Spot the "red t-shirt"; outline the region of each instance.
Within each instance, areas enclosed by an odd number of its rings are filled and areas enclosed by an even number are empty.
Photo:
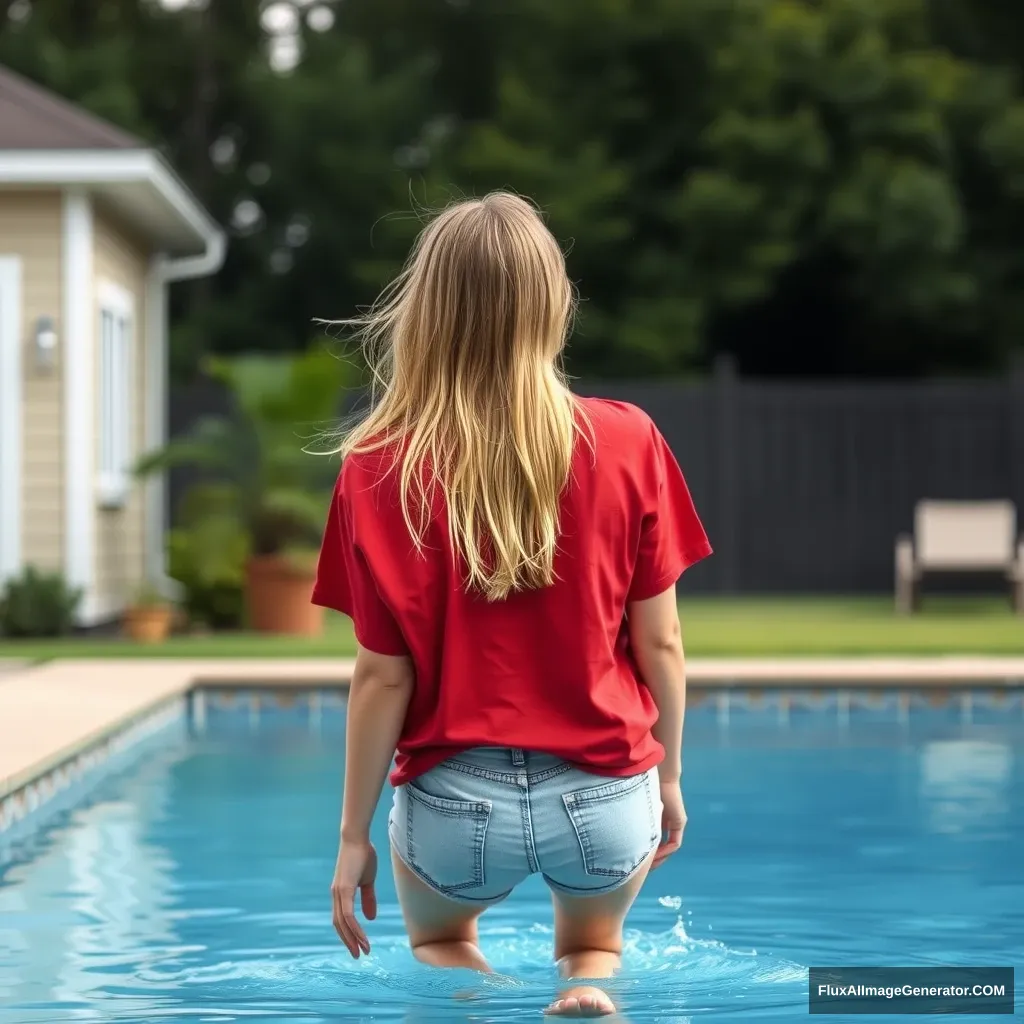
[[[650,733],[658,712],[631,656],[624,614],[627,602],[650,598],[673,586],[686,568],[712,552],[680,469],[665,440],[646,414],[628,403],[581,398],[594,432],[595,450],[578,438],[569,481],[562,496],[560,541],[555,559],[556,583],[546,588],[517,593],[495,604],[466,591],[451,550],[444,507],[435,508],[420,554],[415,551],[400,506],[397,472],[385,472],[394,457],[384,452],[348,457],[342,467],[325,531],[313,601],[352,617],[357,641],[369,651],[412,658],[416,680],[398,747],[391,784],[399,786],[455,754],[477,746],[515,747],[553,754],[601,776],[638,774],[660,763],[665,751]]]

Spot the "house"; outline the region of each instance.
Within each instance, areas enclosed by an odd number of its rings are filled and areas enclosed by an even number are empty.
[[[57,573],[84,592],[78,615],[85,626],[114,619],[144,581],[163,580],[163,484],[133,480],[130,468],[141,453],[163,443],[166,431],[168,291],[173,282],[214,274],[223,262],[225,239],[219,227],[155,150],[0,66],[0,581],[19,574],[26,565]]]

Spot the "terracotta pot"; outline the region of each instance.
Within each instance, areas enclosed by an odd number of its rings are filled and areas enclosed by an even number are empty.
[[[150,606],[129,608],[124,612],[123,623],[125,634],[135,642],[146,644],[157,644],[166,640],[170,632],[174,614],[172,606]]]
[[[246,571],[246,601],[250,628],[259,632],[306,636],[319,636],[323,629],[323,609],[313,606],[310,602],[315,575],[311,569],[305,569],[280,556],[255,556],[248,561]]]

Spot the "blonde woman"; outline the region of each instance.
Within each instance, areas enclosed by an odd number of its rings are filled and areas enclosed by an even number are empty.
[[[679,849],[686,818],[680,784],[685,679],[674,587],[683,570],[711,552],[679,467],[651,419],[630,404],[574,397],[558,370],[574,303],[562,253],[533,206],[515,195],[497,193],[450,206],[422,231],[404,271],[359,325],[381,389],[368,416],[342,439],[343,463],[324,537],[313,601],[351,616],[359,648],[349,696],[341,841],[333,883],[334,925],[353,958],[369,952],[370,943],[354,909],[358,892],[364,917],[374,919],[377,859],[368,829],[390,767],[394,797],[388,828],[396,887],[414,955],[428,965],[489,969],[477,943],[477,919],[531,873],[542,873],[554,903],[555,953],[566,985],[546,1012],[566,1016],[602,1016],[616,1010],[598,982],[619,968],[624,920],[650,869]]]

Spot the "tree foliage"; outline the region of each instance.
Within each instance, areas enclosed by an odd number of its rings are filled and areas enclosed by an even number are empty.
[[[0,38],[0,59],[159,145],[233,235],[228,264],[217,280],[189,288],[176,311],[175,353],[179,370],[197,365],[200,352],[300,348],[309,341],[312,317],[343,317],[368,301],[398,267],[425,211],[463,195],[508,187],[536,198],[564,247],[582,300],[570,367],[577,374],[653,374],[700,370],[719,350],[731,350],[755,373],[914,373],[997,368],[1018,344],[1024,322],[1019,245],[1024,216],[1024,108],[1020,88],[1024,12],[993,0],[475,0],[218,1],[165,8],[156,0],[9,0]],[[274,70],[267,58],[268,25],[290,21],[302,54],[291,71]]]

